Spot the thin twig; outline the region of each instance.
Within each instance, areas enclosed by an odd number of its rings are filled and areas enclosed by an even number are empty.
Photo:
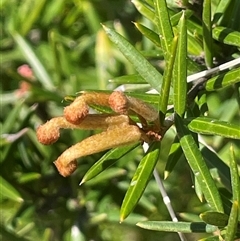
[[[178,220],[175,213],[173,208],[171,204],[171,200],[170,200],[169,196],[168,196],[163,183],[160,176],[159,175],[155,167],[154,172],[154,177],[157,184],[159,188],[161,194],[163,198],[164,204],[165,204],[173,222],[178,222]],[[179,237],[181,241],[185,241],[187,240],[184,234],[180,232],[178,232]]]
[[[195,74],[191,75],[187,77],[187,83],[192,82],[199,79],[200,78],[206,77],[215,73],[219,71],[222,71],[226,69],[231,68],[240,64],[240,58],[236,58],[238,59],[235,59],[223,64],[211,69],[202,71]]]

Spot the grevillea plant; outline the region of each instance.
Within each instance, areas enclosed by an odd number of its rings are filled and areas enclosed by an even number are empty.
[[[69,6],[64,10],[62,28],[72,30],[73,20],[80,13],[88,19],[89,29],[97,34],[95,48],[95,74],[93,79],[91,70],[85,71],[85,61],[81,62],[84,67],[77,74],[72,72],[76,63],[76,54],[69,55],[64,47],[73,48],[80,55],[86,51],[91,56],[92,52],[87,47],[91,42],[91,37],[77,41],[72,36],[68,38],[56,29],[51,29],[48,34],[51,47],[44,53],[42,45],[35,53],[24,37],[33,26],[36,16],[40,16],[40,9],[49,4],[42,1],[36,1],[34,13],[30,15],[28,24],[18,25],[23,16],[8,22],[8,30],[12,41],[17,44],[25,60],[33,69],[27,68],[30,76],[19,73],[25,80],[26,88],[22,88],[14,94],[16,103],[21,97],[41,104],[38,110],[41,114],[35,113],[36,106],[26,113],[21,123],[27,122],[37,132],[29,134],[30,143],[35,151],[27,151],[24,141],[19,144],[20,155],[23,160],[32,160],[37,166],[24,162],[11,172],[16,174],[23,170],[30,168],[33,175],[24,175],[18,182],[15,177],[9,178],[7,164],[11,153],[6,143],[10,143],[22,137],[27,131],[22,124],[14,135],[3,135],[3,164],[2,187],[5,192],[4,197],[20,204],[15,212],[26,211],[27,197],[33,197],[27,186],[21,186],[22,182],[36,181],[33,189],[48,207],[50,200],[58,202],[57,208],[47,208],[49,214],[54,213],[55,221],[64,227],[64,234],[60,227],[50,228],[50,234],[43,233],[40,240],[68,240],[67,235],[85,240],[109,240],[102,234],[98,237],[83,231],[86,227],[111,221],[108,211],[109,200],[115,200],[120,206],[120,211],[113,220],[125,224],[130,219],[131,223],[140,227],[143,233],[145,229],[155,231],[153,237],[161,239],[162,232],[176,233],[171,240],[217,240],[231,241],[240,239],[240,181],[239,177],[240,135],[239,93],[240,71],[240,27],[238,17],[240,9],[240,1],[220,0],[211,1],[207,0],[199,1],[133,0],[131,4],[138,11],[139,21],[133,23],[141,37],[140,43],[132,44],[123,26],[116,21],[113,25],[108,22],[100,25],[96,10],[90,1],[85,1],[69,10]],[[19,102],[3,124],[4,133],[9,133],[19,114],[27,105]],[[192,185],[194,192],[189,200],[185,200],[185,211],[182,205],[181,210],[173,208],[183,199],[184,191],[170,199],[166,192],[173,194],[175,189],[184,190],[185,185]],[[1,235],[16,240],[25,240],[14,230],[13,225],[6,222]],[[112,179],[119,191],[111,195],[102,190],[101,180],[111,183]],[[49,50],[54,64],[44,67],[44,57],[39,57],[37,53],[48,55]],[[56,109],[47,102],[61,103],[62,93],[66,96],[61,106]],[[186,207],[191,205],[192,199],[198,200],[198,207],[190,210]],[[163,202],[166,206],[170,216],[161,216]],[[52,16],[49,12],[41,25],[46,26]],[[83,222],[90,219],[84,209],[88,210],[92,219],[84,227]],[[158,187],[164,200],[156,199]],[[128,240],[128,235],[121,239],[112,235],[112,240]],[[122,167],[128,170],[128,174],[118,174]],[[33,207],[37,209],[44,206],[40,201]],[[48,178],[51,182],[41,183],[41,178]],[[69,77],[70,81],[61,81],[62,76]],[[62,129],[69,129],[70,139]],[[121,181],[123,177],[131,179],[128,183]],[[45,187],[39,194],[37,190],[41,185]],[[79,91],[75,97],[67,96],[74,92]],[[97,191],[86,188],[93,184]],[[174,176],[175,184],[171,184],[170,178]],[[82,81],[80,76],[85,74],[87,78]],[[91,86],[87,84],[87,79],[92,79]],[[44,195],[49,195],[49,200],[45,202]],[[17,187],[12,182],[22,187],[17,192]],[[152,195],[146,195],[150,187]],[[184,170],[179,171],[179,166],[184,166]],[[82,178],[79,188],[77,181]],[[52,161],[58,170],[53,169]],[[61,195],[68,200],[63,202]],[[108,229],[103,225],[100,230]],[[30,122],[28,116],[34,116]],[[135,240],[140,239],[136,234]],[[50,196],[51,191],[56,193]],[[184,235],[189,232],[191,236]],[[162,240],[170,240],[166,237]]]
[[[148,83],[150,88],[155,90],[155,102],[146,103],[140,99],[116,90],[112,93],[100,92],[83,92],[68,106],[64,110],[64,116],[54,118],[37,129],[38,140],[44,144],[51,144],[59,138],[59,129],[63,128],[80,129],[104,129],[101,133],[91,136],[72,146],[61,154],[54,163],[61,175],[67,176],[73,173],[77,167],[77,158],[113,148],[119,148],[132,145],[138,142],[142,144],[146,142],[149,147],[146,154],[140,162],[125,196],[121,207],[120,220],[123,221],[132,211],[137,204],[151,176],[159,158],[160,144],[167,130],[174,124],[176,129],[176,139],[174,143],[174,150],[171,150],[171,157],[167,162],[166,171],[170,173],[181,155],[184,155],[192,171],[199,197],[203,202],[207,202],[209,206],[208,212],[200,214],[201,222],[178,222],[175,216],[173,222],[147,221],[136,224],[143,228],[153,230],[179,232],[200,232],[215,233],[217,239],[221,237],[226,240],[232,240],[236,237],[239,230],[239,211],[240,191],[238,169],[233,147],[229,151],[231,159],[229,165],[232,183],[232,202],[231,211],[226,213],[221,195],[208,167],[206,160],[210,154],[217,155],[204,144],[199,142],[198,134],[218,135],[227,138],[240,139],[240,130],[238,125],[206,116],[206,110],[202,112],[199,105],[199,101],[209,90],[213,91],[239,82],[240,68],[234,68],[223,74],[215,75],[216,69],[211,69],[214,65],[214,59],[219,57],[214,53],[215,45],[212,36],[218,32],[226,33],[232,44],[239,47],[240,36],[238,32],[234,33],[229,29],[212,22],[211,1],[204,1],[200,12],[194,10],[195,5],[187,2],[178,2],[178,7],[185,9],[176,13],[168,9],[166,1],[160,0],[150,2],[133,2],[140,12],[148,18],[155,27],[150,29],[139,23],[134,23],[143,35],[158,45],[161,54],[165,61],[165,67],[162,75],[134,46],[114,30],[104,25],[103,26],[106,33],[112,41],[135,68],[142,83]],[[85,175],[83,183],[97,175],[110,165],[103,165],[111,156],[112,152],[107,158],[100,159]],[[201,50],[203,63],[208,70],[188,77],[187,74],[200,67],[190,53],[196,46]],[[109,113],[89,114],[89,106],[108,107],[113,111]],[[199,30],[189,27],[194,24],[193,18],[197,16],[202,24]],[[229,63],[231,68],[240,63],[239,57],[236,61]],[[125,76],[124,79],[131,83],[132,76]],[[220,33],[215,39],[221,43]],[[169,109],[171,94],[173,106]],[[198,35],[197,39],[193,34],[195,30]],[[184,236],[180,234],[180,239],[185,240]],[[205,149],[207,153],[201,153]],[[219,164],[215,163],[217,169]],[[115,149],[117,153],[120,149]],[[239,41],[234,39],[238,37]],[[200,149],[201,145],[205,146]]]

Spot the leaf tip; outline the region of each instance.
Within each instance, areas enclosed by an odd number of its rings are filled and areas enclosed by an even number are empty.
[[[122,214],[121,216],[120,214],[120,218],[119,222],[120,224],[125,220],[126,216]]]
[[[136,226],[141,227],[141,222],[137,222],[139,223],[136,223]]]
[[[106,32],[110,29],[105,25],[101,23],[101,25]]]
[[[166,180],[170,174],[170,172],[168,171],[164,171],[164,180]]]

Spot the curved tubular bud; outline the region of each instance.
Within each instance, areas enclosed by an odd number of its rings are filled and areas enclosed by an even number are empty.
[[[75,158],[78,158],[106,150],[120,146],[127,145],[131,144],[135,142],[140,141],[142,133],[138,127],[134,125],[129,125],[125,123],[116,127],[112,126],[108,130],[98,134],[92,136],[85,139],[81,142],[76,144],[64,151],[60,157],[54,162],[60,174],[64,176],[67,176],[74,172],[77,167],[75,166],[76,162]]]
[[[109,97],[109,104],[112,109],[116,112],[122,114],[127,114],[129,109],[130,110],[131,110],[148,121],[154,121],[158,119],[158,112],[155,108],[136,98],[128,96],[125,96],[123,92],[118,91],[114,91]]]
[[[129,108],[136,113],[141,116],[146,120],[151,122],[157,120],[159,116],[159,114],[158,112],[153,106],[149,105],[141,100],[133,97],[127,96],[127,98],[129,102]]]
[[[76,98],[69,106],[65,107],[64,111],[64,115],[67,120],[68,121],[74,124],[79,124],[85,118],[89,111],[89,105],[94,104],[102,106],[108,106],[108,99],[110,94],[104,93],[98,92],[100,93],[94,92],[82,92],[84,93],[77,97]]]
[[[87,116],[86,116],[80,124],[76,125],[73,124],[69,122],[63,117],[58,117],[54,118],[47,122],[43,125],[39,126],[37,130],[37,137],[40,143],[47,145],[51,144],[57,141],[60,136],[60,129],[73,129],[94,130],[105,130],[114,125],[120,125],[123,123],[129,123],[129,119],[128,116],[122,115],[96,114],[92,114]]]
[[[60,136],[60,134],[59,130],[60,126],[65,126],[70,123],[66,121],[64,117],[58,117],[54,118],[44,124],[39,126],[36,131],[37,138],[40,143],[47,145],[49,145],[57,141]]]
[[[128,113],[129,105],[127,97],[122,93],[124,92],[118,91],[114,91],[109,97],[108,103],[109,101],[109,107],[110,105],[111,109],[117,113],[121,114],[125,114],[126,115]]]

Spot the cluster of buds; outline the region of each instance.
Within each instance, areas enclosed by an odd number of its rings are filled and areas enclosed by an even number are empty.
[[[77,167],[77,163],[76,159],[82,157],[117,147],[132,144],[136,142],[148,142],[161,139],[159,122],[158,117],[158,113],[155,108],[136,98],[124,95],[121,91],[116,91],[109,94],[101,92],[82,92],[69,106],[65,107],[63,116],[54,118],[37,128],[37,139],[43,144],[48,145],[57,141],[60,136],[60,129],[65,129],[102,130],[102,132],[91,136],[72,146],[63,152],[54,163],[62,176],[68,176],[75,171]],[[108,114],[89,114],[89,107],[93,105],[110,107],[114,113]],[[129,117],[129,116],[133,115],[137,116],[141,124],[140,126]]]

